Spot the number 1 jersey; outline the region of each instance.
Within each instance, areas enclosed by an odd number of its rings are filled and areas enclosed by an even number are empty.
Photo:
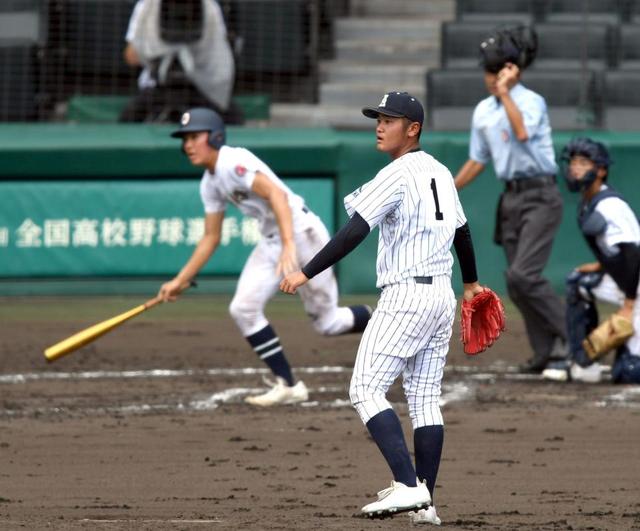
[[[464,225],[466,220],[451,173],[446,167],[424,151],[419,150],[410,152],[396,159],[385,167],[372,179],[344,198],[345,209],[350,217],[356,212],[373,228],[380,226],[377,260],[377,287],[397,283],[414,276],[426,276],[451,275],[453,260],[450,250],[456,229]]]

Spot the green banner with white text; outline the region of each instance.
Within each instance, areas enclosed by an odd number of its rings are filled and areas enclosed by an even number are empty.
[[[171,275],[178,271],[192,253],[204,230],[203,208],[199,197],[199,180],[154,180],[120,181],[0,181],[0,277],[31,277]],[[260,238],[257,220],[243,217],[235,207],[229,204],[223,224],[220,246],[203,271],[208,274],[235,275],[239,273],[251,250]],[[332,178],[286,179],[287,186],[306,199],[306,205],[323,220],[331,233],[334,227],[334,183]]]

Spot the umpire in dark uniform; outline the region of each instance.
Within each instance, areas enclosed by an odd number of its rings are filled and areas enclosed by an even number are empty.
[[[508,264],[505,274],[509,295],[522,314],[534,356],[521,366],[523,372],[541,373],[550,359],[566,357],[567,353],[563,302],[542,274],[551,252],[553,239],[560,224],[562,213],[562,200],[555,178],[557,170],[546,103],[543,97],[520,84],[520,73],[534,58],[536,45],[535,34],[527,28],[521,28],[497,31],[481,43],[480,50],[486,88],[491,95],[478,103],[473,114],[471,130],[469,159],[461,168],[455,178],[456,188],[461,189],[481,173],[488,162],[492,161],[497,178],[504,183],[504,190],[498,203],[496,222],[495,241],[504,248]]]

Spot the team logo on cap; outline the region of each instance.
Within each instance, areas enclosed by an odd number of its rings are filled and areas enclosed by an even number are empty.
[[[189,123],[190,119],[190,114],[189,112],[185,112],[182,116],[181,119],[181,123],[184,127],[185,126]]]
[[[379,107],[385,107],[386,105],[389,94],[385,94],[382,99],[379,105]]]

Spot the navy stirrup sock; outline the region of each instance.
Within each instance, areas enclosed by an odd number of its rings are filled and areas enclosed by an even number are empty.
[[[396,482],[400,482],[409,487],[417,487],[416,475],[406,443],[400,422],[395,412],[391,409],[387,409],[377,414],[366,423],[369,432],[376,443],[388,464],[392,472]]]
[[[421,481],[426,480],[427,486],[433,501],[436,482],[442,451],[443,443],[444,430],[442,425],[433,425],[420,427],[414,431],[414,442],[417,478]]]
[[[294,381],[289,363],[286,358],[278,337],[271,326],[267,325],[265,328],[251,335],[246,337],[247,340],[261,360],[265,362],[271,370],[274,375],[283,378],[289,386],[292,386]]]
[[[355,333],[364,331],[372,315],[371,308],[366,305],[358,305],[354,306],[348,306],[354,316],[354,325],[349,332]]]

